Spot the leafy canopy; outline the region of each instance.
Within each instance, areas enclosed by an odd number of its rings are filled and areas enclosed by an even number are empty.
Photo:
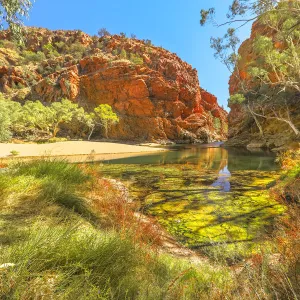
[[[98,126],[103,127],[105,136],[107,137],[109,128],[114,124],[118,123],[119,119],[110,106],[106,104],[99,105],[92,113],[87,112],[77,104],[67,99],[62,99],[61,102],[55,102],[49,105],[45,105],[39,101],[26,101],[24,105],[14,101],[4,98],[2,94],[0,94],[0,141],[9,141],[13,135],[27,138],[30,136],[36,138],[43,135],[55,137],[62,128],[73,131],[78,134],[85,134],[89,131],[93,132],[95,127]]]
[[[17,41],[23,41],[22,29],[23,23],[22,19],[25,17],[28,17],[28,14],[34,0],[4,0],[0,1],[0,29],[3,29],[5,25],[8,25],[14,37]]]

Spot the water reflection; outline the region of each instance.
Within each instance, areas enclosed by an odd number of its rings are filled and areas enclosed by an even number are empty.
[[[237,149],[233,148],[229,149],[221,148],[217,143],[212,145],[190,145],[171,147],[171,151],[137,156],[128,158],[112,160],[106,163],[121,164],[152,164],[156,165],[167,164],[191,164],[196,165],[198,169],[207,169],[219,171],[226,169],[231,172],[237,170],[260,170],[264,171],[269,170],[277,170],[278,166],[275,162],[275,156],[273,153],[260,150],[258,151],[251,151],[247,149]]]
[[[250,151],[246,149],[228,149],[222,148],[217,145],[187,145],[179,147],[174,147],[170,151],[109,161],[110,165],[101,165],[101,171],[103,175],[119,179],[128,184],[132,198],[140,204],[141,210],[156,217],[161,224],[172,234],[191,248],[200,249],[205,248],[205,252],[214,251],[212,246],[221,242],[225,245],[223,250],[230,251],[236,247],[241,247],[243,254],[246,250],[251,254],[255,246],[255,241],[263,235],[267,229],[272,227],[273,219],[284,211],[284,208],[270,198],[266,187],[277,177],[276,172],[271,172],[278,169],[273,153],[262,151]]]
[[[220,191],[225,192],[229,192],[230,190],[231,185],[229,180],[231,176],[231,174],[228,169],[226,165],[222,170],[220,170],[218,178],[211,186],[214,187],[218,187]]]

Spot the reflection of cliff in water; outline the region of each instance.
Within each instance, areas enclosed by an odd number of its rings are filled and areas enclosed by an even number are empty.
[[[260,170],[264,171],[269,170],[277,170],[278,166],[275,162],[275,157],[274,153],[270,152],[264,151],[260,149],[250,151],[250,150],[242,148],[243,149],[237,149],[233,148],[228,150],[228,168],[230,171],[241,170]]]
[[[219,171],[227,167],[229,171],[242,170],[276,170],[278,167],[275,162],[275,156],[273,153],[262,151],[250,151],[246,149],[241,149],[237,148],[227,149],[219,147],[203,147],[203,145],[184,145],[186,146],[177,147],[171,151],[152,154],[142,155],[134,157],[113,160],[107,163],[120,164],[193,164],[199,169],[207,169]]]

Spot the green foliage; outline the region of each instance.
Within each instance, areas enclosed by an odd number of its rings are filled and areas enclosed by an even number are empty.
[[[119,118],[118,117],[113,111],[111,106],[106,104],[100,104],[99,106],[94,109],[94,113],[91,114],[91,122],[92,120],[95,122],[93,128],[96,124],[100,126],[104,129],[105,137],[108,138],[108,131],[111,126],[119,122]]]
[[[217,132],[219,132],[221,128],[221,122],[219,118],[214,118],[213,121],[214,127]]]
[[[86,50],[85,46],[78,42],[73,44],[69,47],[68,52],[69,53],[74,56],[75,59],[81,59],[83,56]]]
[[[244,95],[242,94],[233,94],[235,95],[231,95],[228,101],[228,106],[230,107],[234,104],[240,104],[245,102],[245,100],[246,100]]]
[[[237,93],[242,94],[247,98],[247,109],[251,118],[253,118],[262,136],[263,132],[259,119],[277,120],[288,124],[296,135],[300,134],[291,115],[291,111],[295,105],[295,99],[300,91],[300,77],[299,73],[300,65],[300,1],[292,1],[258,0],[254,1],[246,0],[233,0],[227,15],[228,21],[221,25],[230,26],[237,24],[244,25],[251,21],[256,20],[263,30],[258,32],[255,38],[250,50],[252,61],[241,61],[237,49],[239,40],[235,34],[235,28],[228,28],[227,33],[221,38],[211,38],[211,46],[215,51],[215,57],[221,60],[232,73],[232,77],[237,83]],[[215,9],[201,11],[201,25],[203,25],[209,20],[215,22],[214,17]],[[235,103],[246,103],[235,96],[229,100],[229,106]],[[248,20],[248,13],[251,17]]]
[[[49,43],[43,46],[43,52],[48,56],[46,57],[53,58],[58,57],[59,55],[59,54],[54,46],[49,42]]]
[[[0,24],[0,29],[3,29],[4,25],[8,24],[9,27],[12,33],[15,40],[19,42],[23,42],[23,32],[22,28],[23,22],[24,17],[28,17],[28,13],[32,5],[33,1],[27,0],[18,1],[12,0],[6,0],[0,2],[0,17],[1,15]]]
[[[130,61],[137,65],[142,65],[144,63],[143,58],[138,55],[139,54],[130,53],[130,58],[129,56]]]
[[[58,49],[60,53],[65,51],[66,50],[66,46],[65,42],[61,41],[59,42],[57,42],[54,44],[57,49]]]
[[[123,59],[127,59],[127,54],[126,50],[122,48],[120,54],[120,58]]]
[[[9,140],[12,136],[13,132],[12,133],[14,124],[17,124],[19,119],[21,109],[21,105],[19,103],[9,100],[3,98],[2,94],[0,94],[0,141],[5,141]]]
[[[102,49],[103,49],[104,45],[103,42],[97,42],[96,45],[97,48]]]
[[[24,127],[28,129],[33,129],[37,128],[42,131],[49,132],[50,125],[52,118],[53,113],[50,107],[45,106],[39,101],[26,101],[26,102],[22,108],[22,113],[19,118],[19,121],[21,125],[22,123]]]
[[[16,156],[20,154],[19,153],[17,150],[11,150],[10,153],[12,156]]]
[[[51,104],[51,122],[50,127],[54,138],[60,129],[60,125],[70,123],[75,116],[79,113],[83,113],[84,112],[83,108],[78,108],[78,104],[74,103],[67,99],[62,99],[62,101],[60,102],[55,102]]]
[[[11,138],[12,134],[12,133],[10,130],[11,121],[10,116],[10,112],[8,108],[7,109],[6,101],[4,100],[0,100],[0,142],[9,140]]]
[[[32,136],[36,138],[40,136],[47,136],[51,135],[54,139],[61,128],[72,132],[76,135],[84,135],[89,131],[93,132],[96,126],[100,126],[104,129],[105,135],[107,138],[108,131],[111,126],[119,121],[117,116],[109,105],[101,105],[95,109],[93,113],[88,113],[81,107],[67,99],[64,99],[60,102],[55,102],[50,105],[45,105],[38,101],[26,101],[23,106],[17,102],[5,99],[1,95],[0,102],[0,141],[6,141],[10,139],[14,133],[16,136],[27,137]]]
[[[22,53],[23,59],[23,64],[26,64],[30,62],[40,62],[46,59],[46,57],[44,53],[39,51],[39,52],[36,53],[31,51],[25,51]]]
[[[12,49],[16,50],[18,49],[18,45],[15,42],[7,40],[1,40],[0,43],[0,48]]]
[[[46,294],[53,299],[180,299],[200,299],[220,289],[226,290],[232,276],[224,268],[214,267],[203,261],[200,269],[187,261],[160,254],[152,250],[152,244],[144,245],[136,240],[129,228],[119,233],[113,228],[104,231],[99,224],[101,217],[92,213],[92,200],[81,196],[89,191],[92,180],[79,166],[61,161],[43,161],[15,164],[4,173],[0,173],[0,191],[1,213],[9,214],[10,218],[4,219],[4,230],[1,236],[0,266],[2,266],[0,274],[0,298],[10,298],[35,299]]]

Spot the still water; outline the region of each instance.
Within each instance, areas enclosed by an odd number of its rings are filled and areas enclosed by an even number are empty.
[[[258,150],[252,151],[245,149],[227,149],[219,147],[219,143],[208,145],[186,145],[179,147],[171,147],[169,152],[163,152],[109,161],[100,166],[101,171],[104,176],[119,179],[128,186],[132,199],[140,204],[140,210],[147,214],[154,216],[171,234],[188,247],[204,251],[210,255],[214,255],[215,249],[214,245],[223,246],[222,251],[230,256],[234,254],[244,256],[258,250],[266,235],[269,234],[276,217],[284,211],[284,207],[280,205],[270,197],[269,188],[279,176],[279,167],[275,161],[276,157],[273,153]]]
[[[133,157],[112,160],[105,163],[116,164],[155,164],[153,165],[162,164],[191,164],[201,166],[204,168],[215,170],[220,170],[225,168],[229,171],[240,170],[259,170],[263,171],[272,170],[278,170],[279,166],[275,161],[276,157],[274,153],[258,149],[251,150],[240,148],[231,148],[227,149],[220,147],[220,143],[211,143],[213,144],[195,145],[173,146],[167,147],[170,151],[144,155],[140,155]]]

